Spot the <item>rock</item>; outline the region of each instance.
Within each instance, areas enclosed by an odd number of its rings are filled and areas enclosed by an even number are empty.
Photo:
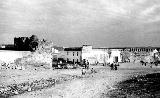
[[[22,66],[22,70],[25,70],[25,68],[26,67]]]
[[[28,90],[29,92],[32,91],[31,87],[29,87]]]
[[[19,94],[18,91],[14,91],[14,94],[18,95]]]

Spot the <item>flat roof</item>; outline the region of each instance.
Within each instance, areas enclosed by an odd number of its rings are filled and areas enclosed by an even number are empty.
[[[82,51],[82,47],[70,47],[68,48],[64,48],[64,51]]]

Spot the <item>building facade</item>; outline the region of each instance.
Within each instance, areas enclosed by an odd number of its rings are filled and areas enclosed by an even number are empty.
[[[119,62],[123,62],[122,59],[123,58],[121,53],[123,49],[121,48],[107,48],[109,49],[108,52],[109,50],[108,55],[109,53],[108,63]]]
[[[84,61],[84,59],[89,61],[90,64],[94,64],[101,63],[105,64],[113,62],[113,59],[114,61],[116,57],[117,61],[117,62],[121,62],[121,56],[120,51],[119,49],[115,49],[101,48],[94,48],[90,45],[84,45],[81,47],[75,47],[65,48],[63,53],[64,55],[63,59],[64,58],[67,61],[71,61],[75,63],[80,63],[83,59]],[[110,56],[108,50],[109,52],[109,49],[111,52]]]
[[[84,59],[88,60],[90,64],[94,64],[101,63],[106,64],[109,56],[108,55],[108,49],[104,48],[94,48],[90,45],[83,45],[82,48],[82,59]]]
[[[61,57],[58,58],[64,58],[64,60],[76,63],[79,63],[83,61],[84,59],[89,61],[90,64],[94,64],[101,63],[105,64],[109,63],[118,62],[133,62],[132,57],[137,56],[137,57],[142,55],[145,56],[146,56],[146,53],[149,53],[156,49],[158,51],[160,51],[160,48],[156,47],[123,47],[107,48],[94,48],[90,45],[84,45],[81,47],[74,47],[64,48],[64,51],[61,52]]]
[[[63,55],[64,60],[68,61],[66,62],[80,63],[82,60],[82,47],[70,47],[68,48],[64,48],[63,54],[64,56]]]

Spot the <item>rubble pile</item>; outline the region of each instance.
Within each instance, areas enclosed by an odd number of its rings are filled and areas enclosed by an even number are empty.
[[[69,80],[81,78],[81,76],[73,75],[66,75],[59,77],[55,78],[43,79],[43,78],[40,80],[36,80],[32,82],[27,82],[19,84],[13,84],[3,87],[4,86],[0,86],[0,98],[9,98],[7,97],[12,96],[20,94],[27,92],[35,91],[38,90],[43,89],[45,88],[55,86],[53,85],[58,84],[65,81],[69,81]]]
[[[143,61],[146,62],[151,63],[149,62],[154,62],[154,58],[150,55],[148,56],[146,56]]]
[[[91,76],[91,74],[94,74],[98,72],[96,70],[92,68],[93,69],[87,70],[86,69],[86,73],[85,75],[81,75],[81,73],[75,74],[71,74],[63,73],[59,75],[55,76],[51,77],[53,76],[46,78],[45,77],[41,78],[32,80],[28,80],[21,82],[12,84],[4,85],[0,85],[0,98],[8,98],[8,97],[16,95],[21,94],[28,92],[36,91],[41,89],[48,88],[49,88],[56,85],[56,84],[60,84],[67,81],[71,81],[75,79],[87,78]],[[77,73],[77,70],[76,71]]]
[[[6,63],[5,62],[0,60],[0,67],[2,67],[6,65]]]
[[[48,79],[42,79],[38,81],[37,80],[30,83],[30,82],[23,83],[19,84],[14,84],[4,87],[0,87],[0,98],[9,98],[7,97],[11,96],[24,93],[27,92],[33,91],[45,88],[46,87],[50,87],[54,85],[55,83],[55,79],[50,78]]]
[[[31,53],[31,54],[25,57],[17,59],[16,61],[15,59],[15,64],[18,65],[23,66],[28,65],[32,65],[36,67],[38,67],[51,68],[52,64],[51,66],[52,62],[52,50],[53,44],[54,43],[45,41],[41,41],[40,40],[39,45],[36,51]]]
[[[150,63],[155,62],[160,60],[160,57],[159,52],[154,53],[154,51],[149,53],[147,53],[149,54],[145,56],[142,60],[142,61]]]
[[[48,88],[49,88],[56,85],[56,84],[60,84],[67,81],[71,81],[75,79],[79,79],[91,77],[89,76],[92,74],[98,73],[96,72],[98,71],[92,68],[91,70],[86,70],[86,74],[84,75],[80,75],[82,74],[75,75],[63,74],[59,76],[47,78],[43,78],[36,80],[32,81],[28,81],[21,83],[17,84],[13,84],[7,85],[6,86],[0,85],[0,98],[8,98],[8,97],[16,95],[21,94],[28,92],[36,91],[41,89]]]

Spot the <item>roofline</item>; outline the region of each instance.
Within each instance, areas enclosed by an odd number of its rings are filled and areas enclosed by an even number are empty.
[[[64,48],[64,51],[82,51],[82,47],[67,47],[69,48]]]
[[[124,49],[137,48],[152,48],[152,49],[156,48],[160,48],[160,47],[110,47],[106,48],[92,48],[95,49]]]

